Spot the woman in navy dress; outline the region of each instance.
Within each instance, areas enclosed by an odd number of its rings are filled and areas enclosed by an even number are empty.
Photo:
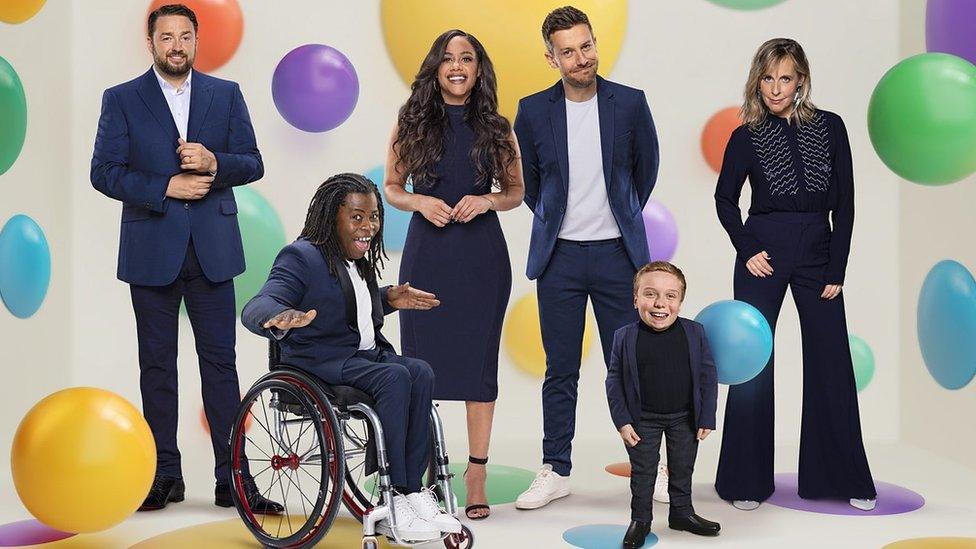
[[[485,519],[490,513],[485,495],[486,467],[494,405],[497,395],[497,369],[501,329],[511,289],[511,267],[507,247],[496,212],[513,209],[521,203],[524,191],[517,143],[509,122],[498,113],[495,74],[490,60],[478,39],[460,30],[451,30],[437,37],[422,64],[392,134],[386,163],[385,194],[391,206],[413,213],[401,262],[400,281],[435,291],[443,304],[433,314],[415,315],[401,311],[401,338],[403,355],[427,360],[435,372],[434,399],[466,401],[469,450],[469,465],[464,477],[467,491],[466,514],[471,519]],[[408,180],[413,186],[412,192],[405,190]]]

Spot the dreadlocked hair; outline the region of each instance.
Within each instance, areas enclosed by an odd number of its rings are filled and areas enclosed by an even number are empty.
[[[383,244],[383,224],[384,215],[383,202],[377,187],[371,180],[361,174],[343,173],[330,177],[318,187],[310,203],[304,227],[300,235],[318,248],[325,258],[332,276],[337,276],[336,265],[337,260],[345,260],[342,246],[338,239],[336,227],[339,209],[349,194],[354,193],[371,194],[376,197],[380,222],[380,228],[370,241],[370,246],[365,256],[355,262],[359,274],[367,281],[377,281],[384,264],[384,259],[388,259]]]

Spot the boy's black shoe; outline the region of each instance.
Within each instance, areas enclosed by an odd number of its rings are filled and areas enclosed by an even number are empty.
[[[674,530],[685,531],[698,535],[705,536],[715,536],[719,534],[720,528],[720,523],[710,521],[695,514],[686,517],[669,519],[669,527]]]
[[[623,541],[623,548],[628,549],[637,549],[643,546],[646,537],[650,530],[651,524],[648,522],[632,521],[626,532]]]

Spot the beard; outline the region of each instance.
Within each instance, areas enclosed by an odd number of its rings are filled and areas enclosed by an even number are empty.
[[[171,76],[177,77],[185,75],[192,69],[194,58],[185,52],[180,52],[184,57],[184,61],[182,65],[175,65],[168,59],[166,55],[162,55],[154,51],[153,57],[155,66],[164,74]]]
[[[598,66],[598,61],[593,61],[590,65],[584,69],[568,73],[564,77],[565,82],[574,88],[586,88],[590,87],[595,83]]]

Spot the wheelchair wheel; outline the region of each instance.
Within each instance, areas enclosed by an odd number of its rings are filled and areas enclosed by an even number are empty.
[[[367,462],[366,449],[369,435],[368,422],[361,414],[351,412],[349,418],[341,422],[340,429],[342,433],[346,467],[343,500],[345,506],[355,518],[361,522],[368,511],[380,503],[379,476],[376,471],[366,475]]]
[[[471,549],[474,545],[474,536],[472,532],[468,527],[463,525],[461,533],[455,534],[449,534],[444,540],[444,544],[447,549]]]
[[[298,372],[279,370],[266,375],[255,384],[244,397],[231,431],[231,491],[235,505],[246,526],[261,544],[268,547],[311,547],[329,530],[338,512],[345,472],[342,439],[333,409],[315,383],[307,376]],[[257,515],[253,512],[247,500],[245,486],[249,478],[248,471],[260,495],[280,503],[285,509],[280,516]]]

